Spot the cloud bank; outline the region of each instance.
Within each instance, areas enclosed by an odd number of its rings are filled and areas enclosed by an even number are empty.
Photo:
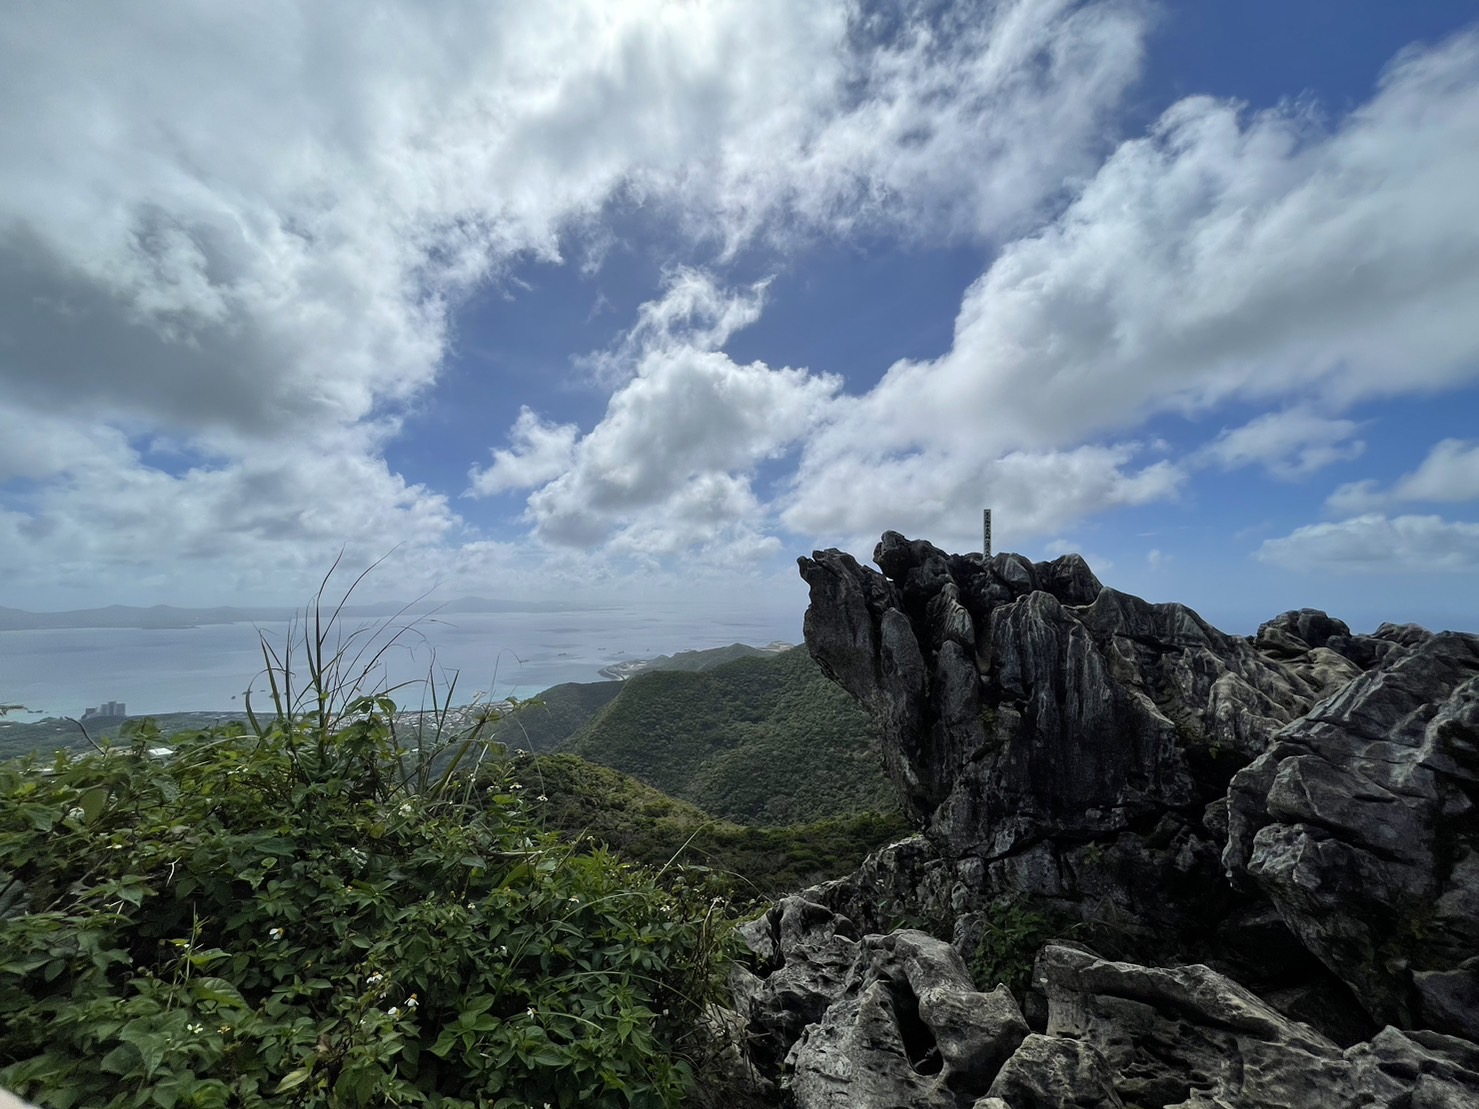
[[[485,588],[546,589],[690,556],[742,567],[794,546],[868,541],[886,526],[969,547],[981,504],[1001,508],[1009,543],[1061,534],[1095,513],[1185,498],[1202,471],[1258,468],[1292,483],[1361,457],[1366,430],[1350,409],[1384,397],[1451,390],[1479,380],[1479,231],[1470,197],[1479,174],[1479,33],[1398,56],[1367,103],[1334,120],[1299,102],[1260,112],[1200,95],[1172,104],[1144,134],[1117,136],[1120,104],[1141,73],[1154,10],[1135,1],[1022,0],[906,7],[766,0],[533,6],[381,1],[369,7],[270,0],[236,8],[27,6],[0,25],[0,134],[8,165],[0,181],[0,575],[36,596],[63,598],[76,588],[171,589],[174,598],[299,596],[338,547],[368,560],[398,541],[396,580],[475,579]],[[470,294],[490,287],[516,294],[519,269],[534,260],[598,268],[623,216],[639,211],[668,229],[666,282],[610,346],[550,372],[600,384],[605,412],[585,425],[511,396],[460,489],[410,482],[385,462],[410,413],[436,392]],[[783,269],[814,243],[870,238],[924,248],[971,242],[992,258],[961,299],[949,350],[887,367],[880,380],[732,359],[726,342],[765,313],[769,286],[737,280],[731,265],[746,250]],[[1344,484],[1328,503],[1343,522],[1314,524],[1264,545],[1263,558],[1292,565],[1296,551],[1399,551],[1460,565],[1474,524],[1389,512],[1411,503],[1473,500],[1473,444],[1445,443],[1406,478]],[[500,530],[469,524],[473,508],[516,500],[516,520]],[[1193,445],[1170,445],[1150,424],[1221,425]]]

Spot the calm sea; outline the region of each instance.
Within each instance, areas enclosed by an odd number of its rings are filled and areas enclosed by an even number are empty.
[[[445,673],[459,671],[456,703],[470,702],[478,694],[525,697],[562,682],[602,681],[598,670],[615,662],[742,642],[760,645],[777,640],[800,642],[801,612],[788,606],[749,606],[718,613],[706,607],[651,604],[554,613],[452,614],[420,619],[385,656],[376,678],[382,686],[423,679],[434,665],[440,689]],[[211,625],[184,629],[88,629],[0,631],[0,702],[20,703],[37,712],[12,715],[18,720],[80,715],[85,708],[109,700],[125,702],[130,715],[182,711],[240,710],[243,691],[252,687],[255,707],[267,703],[258,630],[280,651],[290,630],[287,623]],[[409,689],[396,697],[406,707],[415,707],[422,693]],[[366,620],[346,623],[345,632],[377,626]]]

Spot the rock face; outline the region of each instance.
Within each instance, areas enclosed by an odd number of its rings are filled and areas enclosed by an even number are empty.
[[[1305,946],[1348,983],[1377,1021],[1433,1028],[1479,1039],[1479,719],[1479,638],[1445,633],[1424,638],[1278,733],[1269,749],[1233,778],[1229,795],[1229,831],[1224,857],[1231,873],[1261,890]]]
[[[906,807],[944,856],[979,864],[978,900],[1029,893],[1082,916],[1086,903],[1161,943],[1169,929],[1199,954],[1205,946],[1196,935],[1227,917],[1238,899],[1223,877],[1222,838],[1228,779],[1264,751],[1272,735],[1359,674],[1383,650],[1323,614],[1297,613],[1265,625],[1260,644],[1221,633],[1181,604],[1154,605],[1103,586],[1077,555],[1035,565],[1018,555],[956,556],[888,532],[874,553],[882,575],[833,550],[799,561],[813,598],[804,623],[808,647],[823,669],[869,709],[882,725],[884,761]]]
[[[758,962],[736,989],[756,1064],[797,1106],[1130,1106],[1479,1106],[1479,637],[1385,625],[1369,637],[1314,609],[1282,614],[1247,638],[1222,634],[1183,605],[1155,604],[1104,587],[1077,555],[1037,564],[1016,555],[960,556],[887,532],[873,554],[880,574],[833,549],[799,560],[812,596],[804,627],[810,653],[880,724],[885,767],[922,835],[876,854],[854,875],[782,902],[746,933]],[[1042,947],[1023,1005],[982,976],[1028,957],[1053,930],[1075,942]]]

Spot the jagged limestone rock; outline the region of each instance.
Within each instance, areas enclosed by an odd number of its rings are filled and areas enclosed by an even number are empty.
[[[1225,862],[1232,874],[1264,892],[1305,946],[1348,984],[1375,1020],[1479,1037],[1479,807],[1479,637],[1449,633],[1428,637],[1358,678],[1315,710],[1279,732],[1268,750],[1232,780]]]
[[[1359,669],[1326,645],[1341,637],[1343,624],[1311,613],[1272,630],[1279,658],[1215,629],[1182,605],[1155,605],[1104,587],[1078,555],[1035,564],[1015,554],[951,556],[925,542],[886,532],[874,554],[882,574],[833,549],[799,560],[813,597],[804,623],[808,648],[824,670],[874,713],[883,733],[883,760],[906,808],[946,858],[981,860],[972,909],[1004,896],[1046,897],[1083,916],[1111,914],[1118,925],[1152,938],[1214,926],[1238,901],[1221,872],[1223,800],[1229,778],[1264,750],[1270,736]]]
[[[1100,959],[1088,952],[1053,945],[1041,952],[1036,973],[1048,999],[1049,1015],[1046,1038],[1068,1037],[1068,1042],[1090,1045],[1106,1063],[1114,1090],[1126,1105],[1280,1109],[1433,1106],[1479,1104],[1479,1048],[1465,1040],[1424,1032],[1405,1034],[1390,1027],[1369,1041],[1344,1050],[1306,1024],[1292,1021],[1244,988],[1204,966],[1150,968]],[[1414,1096],[1421,1087],[1425,1101]]]
[[[789,897],[741,932],[757,956],[755,973],[742,972],[733,984],[737,1010],[747,1023],[751,1056],[765,1079],[778,1079],[801,1109],[824,1107],[955,1106],[959,1098],[983,1096],[997,1071],[1029,1031],[1015,1001],[1007,990],[977,992],[958,953],[947,943],[913,929],[853,938],[851,922],[802,897]]]
[[[1104,587],[1076,555],[1038,564],[1016,555],[953,555],[888,532],[874,553],[882,575],[833,550],[799,561],[813,599],[805,621],[809,651],[881,724],[884,763],[922,833],[877,852],[854,874],[787,899],[745,930],[757,967],[734,978],[753,1058],[800,1109],[825,1106],[1166,1106],[1170,1109],[1270,1109],[1296,1106],[1455,1109],[1479,1101],[1479,639],[1390,624],[1365,637],[1315,609],[1281,614],[1249,638],[1224,635],[1182,605],[1155,605]],[[1057,909],[1138,955],[1108,959],[1072,943],[1042,948],[1025,1020],[1005,990],[976,993],[959,958],[994,932],[993,912],[1013,899]],[[939,936],[893,928],[917,922]]]

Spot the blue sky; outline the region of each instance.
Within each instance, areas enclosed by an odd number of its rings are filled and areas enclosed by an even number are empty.
[[[0,26],[0,93],[9,105],[0,133],[0,606],[55,610],[109,604],[300,603],[341,548],[352,566],[389,554],[371,592],[574,599],[689,597],[802,609],[794,557],[833,544],[865,557],[885,527],[963,551],[978,543],[980,508],[995,508],[997,545],[1041,558],[1079,549],[1108,584],[1160,600],[1184,600],[1235,632],[1292,606],[1322,606],[1364,630],[1385,619],[1479,628],[1479,25],[1473,3],[1308,2],[797,4],[784,0],[524,5],[278,3],[31,6]]]

